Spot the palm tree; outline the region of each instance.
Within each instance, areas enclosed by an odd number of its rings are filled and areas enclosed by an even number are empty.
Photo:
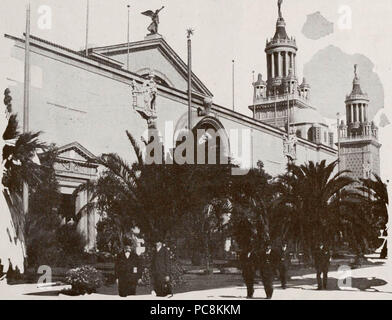
[[[136,155],[136,161],[131,164],[124,160],[116,154],[112,153],[100,155],[95,161],[105,169],[97,180],[82,185],[74,191],[74,195],[83,190],[87,190],[91,196],[90,202],[80,210],[88,210],[95,208],[105,215],[110,215],[112,221],[117,221],[118,226],[125,235],[136,225],[141,231],[143,237],[146,241],[151,243],[158,235],[164,238],[171,236],[184,214],[189,210],[191,201],[196,201],[195,197],[188,197],[189,189],[194,185],[192,182],[195,172],[186,170],[186,166],[158,164],[146,165],[143,160],[141,149],[131,134],[127,131],[126,133]]]
[[[306,253],[310,254],[312,249],[317,243],[321,241],[333,244],[334,240],[341,237],[342,226],[346,221],[357,224],[356,218],[354,212],[344,212],[338,209],[342,199],[351,199],[353,193],[345,189],[351,185],[354,181],[345,174],[349,171],[334,172],[338,161],[327,164],[325,160],[319,163],[310,162],[300,166],[290,163],[288,166],[287,173],[278,177],[276,185],[278,196],[274,203],[276,211],[274,217],[274,227],[280,229],[281,236],[287,240],[290,239],[296,244],[301,246]]]
[[[44,143],[39,141],[40,132],[32,133],[33,132],[19,133],[18,129],[18,123],[16,115],[11,115],[6,130],[3,135],[3,139],[7,142],[3,149],[3,158],[5,170],[3,177],[3,185],[8,188],[10,192],[15,192],[21,195],[23,182],[25,182],[29,185],[36,185],[42,182],[41,175],[43,169],[40,165],[37,155],[37,152],[46,150],[48,146]]]
[[[263,163],[259,161],[256,168],[250,170],[247,175],[241,176],[233,176],[230,188],[230,199],[232,206],[229,227],[229,234],[234,237],[240,250],[248,250],[250,245],[256,249],[274,240],[274,236],[271,229],[271,208],[275,195],[275,191],[271,181],[272,177],[265,172]]]
[[[22,203],[22,187],[24,183],[28,183],[30,197],[34,193],[38,186],[44,185],[49,171],[54,168],[49,168],[45,165],[41,165],[36,152],[47,150],[46,144],[39,141],[40,132],[33,133],[33,132],[20,133],[18,129],[18,124],[17,115],[13,114],[12,105],[12,98],[10,95],[10,90],[6,88],[4,102],[6,105],[6,117],[8,121],[7,125],[3,134],[4,145],[3,150],[3,158],[4,170],[2,173],[2,183],[4,188],[2,195],[8,208],[12,224],[12,233],[16,232],[13,241],[15,245],[20,242],[23,254],[20,255],[22,261],[26,256],[24,252],[25,247],[26,227],[26,217],[23,210]],[[17,263],[11,261],[14,267]],[[33,209],[29,207],[29,213]]]
[[[367,179],[360,179],[362,185],[356,188],[361,192],[363,202],[365,205],[367,210],[367,214],[375,230],[383,230],[383,236],[386,236],[386,226],[388,222],[388,211],[387,209],[389,202],[387,186],[377,174],[373,174],[374,179],[369,178]],[[382,249],[381,256],[383,258],[385,258],[387,253],[387,244],[385,239]]]

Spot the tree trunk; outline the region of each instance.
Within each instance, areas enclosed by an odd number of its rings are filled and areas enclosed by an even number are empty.
[[[208,274],[212,273],[210,271],[209,254],[209,247],[208,238],[207,236],[205,249],[206,259],[206,273]]]

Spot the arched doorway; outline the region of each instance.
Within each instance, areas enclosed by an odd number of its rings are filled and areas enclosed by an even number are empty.
[[[229,147],[228,145],[229,141],[226,133],[221,123],[217,119],[211,118],[205,118],[197,124],[193,129],[194,143],[194,148],[195,160],[197,164],[227,164],[229,159]]]
[[[190,137],[186,128],[185,130],[186,117],[181,117],[180,121],[177,124],[174,135],[174,146],[177,147],[186,142],[193,142],[188,144],[189,148],[185,151],[193,152],[193,157],[189,157],[193,159],[193,163],[187,163],[189,164],[228,164],[230,155],[230,145],[228,136],[221,122],[217,118],[210,116],[206,116],[194,125],[192,129],[192,134]],[[184,158],[187,155],[183,154]]]

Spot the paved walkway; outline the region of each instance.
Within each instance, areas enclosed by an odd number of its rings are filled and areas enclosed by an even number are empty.
[[[342,272],[329,272],[329,290],[325,291],[318,291],[315,284],[316,280],[315,274],[311,274],[292,278],[287,289],[283,291],[276,282],[273,300],[322,300],[326,299],[349,300],[360,300],[385,299],[392,300],[392,283],[387,279],[391,279],[391,269],[384,265],[379,266],[350,270],[352,279],[349,287],[344,283],[341,284],[339,289],[338,279],[342,277]],[[36,284],[20,285],[9,286],[4,283],[0,285],[0,299],[36,299],[87,300],[93,299],[102,300],[110,300],[125,299],[112,295],[108,295],[96,294],[74,297],[62,295],[57,296],[51,295],[51,291],[58,290],[63,287],[54,287],[38,288]],[[230,300],[245,299],[246,294],[246,290],[245,286],[237,286],[235,287],[223,288],[189,292],[177,294],[170,298],[158,298],[151,295],[145,295],[125,298],[131,300],[135,299],[140,300],[164,300],[168,299],[173,300]],[[264,300],[265,296],[262,284],[257,284],[255,292],[255,301]]]

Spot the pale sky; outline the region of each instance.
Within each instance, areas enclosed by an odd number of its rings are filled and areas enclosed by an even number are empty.
[[[146,28],[150,20],[139,12],[166,6],[160,16],[159,31],[178,54],[186,61],[186,30],[189,26],[195,29],[193,40],[193,70],[214,94],[214,102],[230,108],[232,104],[231,81],[232,59],[235,59],[236,110],[249,115],[247,108],[252,99],[252,71],[266,75],[265,47],[266,37],[273,37],[277,15],[277,0],[111,0],[90,0],[90,20],[89,43],[98,46],[126,42],[127,22],[127,4],[131,3],[131,40],[142,40],[147,32]],[[331,45],[339,46],[347,54],[360,53],[372,60],[386,92],[385,105],[390,105],[390,95],[392,83],[391,60],[391,36],[387,33],[392,31],[392,0],[375,0],[371,1],[359,0],[284,0],[282,8],[289,36],[296,36],[299,51],[297,56],[298,78],[302,78],[303,65],[319,50]],[[85,42],[86,0],[32,0],[32,34],[76,50],[82,49]],[[25,0],[1,0],[1,31],[21,36],[25,27]],[[336,26],[333,34],[316,41],[308,39],[302,35],[301,31],[307,15],[318,11]],[[52,28],[44,31],[38,27],[37,22],[40,15],[38,11],[41,5],[48,5],[52,10]],[[337,24],[339,17],[339,10],[344,6],[348,6],[352,12],[352,30],[339,30]]]

